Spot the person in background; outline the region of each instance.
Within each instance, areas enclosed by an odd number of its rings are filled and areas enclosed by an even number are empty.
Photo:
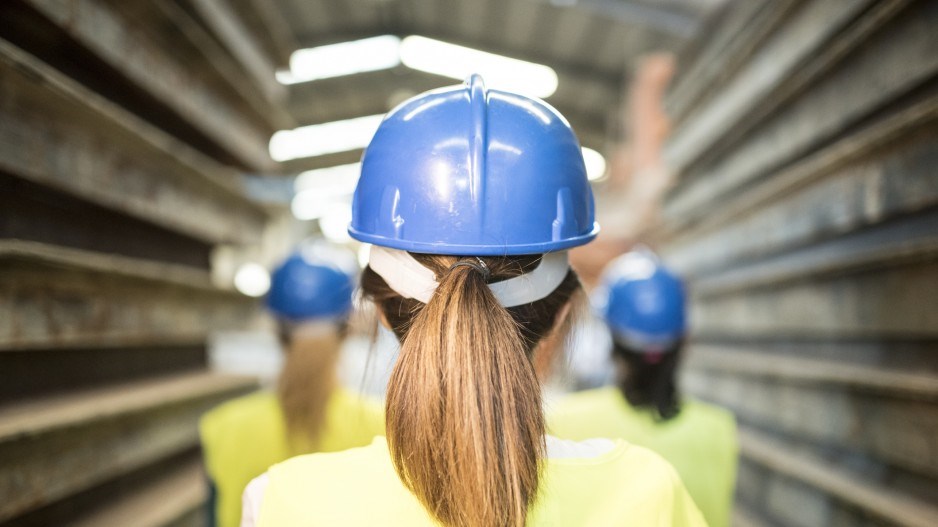
[[[218,527],[234,527],[240,524],[242,493],[248,482],[273,464],[302,453],[338,451],[368,444],[374,436],[383,434],[383,409],[381,403],[360,396],[340,386],[336,379],[336,367],[340,349],[346,334],[346,323],[352,308],[352,297],[357,266],[354,257],[330,246],[313,244],[304,247],[284,261],[272,274],[270,291],[266,299],[267,307],[276,318],[280,340],[285,353],[285,362],[275,391],[264,390],[227,402],[205,414],[199,424],[205,464],[211,486],[210,515]]]
[[[677,386],[678,366],[683,353],[686,332],[685,293],[681,280],[662,266],[656,255],[644,248],[627,253],[609,264],[594,295],[594,303],[613,336],[613,357],[617,367],[617,382],[615,386],[578,392],[557,403],[549,413],[549,431],[559,437],[570,439],[597,437],[622,438],[655,451],[673,464],[711,527],[729,526],[738,456],[735,418],[728,410],[681,396]]]
[[[294,525],[519,527],[525,525],[600,526],[632,525],[685,527],[705,524],[673,469],[656,454],[618,439],[566,442],[545,436],[540,386],[531,360],[543,342],[562,326],[581,285],[569,265],[566,249],[589,242],[598,231],[580,146],[564,117],[542,101],[487,88],[476,74],[463,85],[431,91],[403,103],[383,120],[363,157],[362,173],[353,200],[352,237],[373,244],[361,288],[402,345],[388,388],[386,404],[387,438],[378,438],[370,446],[339,453],[302,456],[280,463],[247,486],[243,526],[290,526]]]

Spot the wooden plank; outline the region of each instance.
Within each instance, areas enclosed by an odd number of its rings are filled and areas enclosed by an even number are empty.
[[[112,478],[128,473],[174,453],[193,447],[198,443],[197,420],[202,413],[225,399],[244,392],[255,385],[254,381],[241,377],[221,376],[202,373],[33,401],[0,410],[0,492],[5,498],[0,505],[0,521],[26,512],[84,490]]]
[[[697,299],[692,302],[691,318],[695,334],[702,336],[734,335],[740,338],[777,337],[818,338],[835,337],[866,338],[896,336],[909,337],[935,337],[938,333],[938,260],[924,262],[820,280],[808,280]]]
[[[829,385],[800,382],[795,380],[741,375],[732,371],[688,371],[684,380],[688,393],[731,409],[742,421],[794,437],[847,451],[932,478],[938,478],[938,415],[933,410],[934,400],[909,400],[846,389],[843,385]]]
[[[204,470],[197,460],[176,468],[130,495],[90,513],[80,516],[71,523],[74,527],[87,527],[132,525],[142,527],[164,527],[177,524],[203,507],[207,498],[207,486]]]
[[[746,427],[740,427],[739,434],[741,455],[777,473],[808,484],[856,507],[894,524],[909,527],[930,527],[938,524],[938,507],[893,490],[890,486],[871,481],[867,478],[855,476],[843,468],[813,454],[805,452],[795,452],[787,445],[762,433]]]
[[[276,67],[264,54],[255,34],[247,28],[226,0],[188,0],[188,2],[241,66],[249,75],[254,85],[256,85],[269,101],[276,102],[284,100],[286,96],[286,88],[275,80]]]
[[[806,92],[783,107],[773,116],[765,120],[728,154],[708,165],[696,167],[693,175],[668,201],[665,210],[666,217],[690,221],[708,212],[713,202],[753,184],[768,173],[837,138],[867,117],[931,78],[938,72],[938,45],[932,37],[931,27],[938,22],[938,3],[919,2],[889,23],[864,42],[864,49],[875,49],[876,53],[855,52],[848,56]],[[855,82],[860,77],[865,82]]]
[[[686,275],[700,275],[727,267],[731,264],[760,258],[853,231],[938,204],[938,185],[934,184],[933,168],[938,161],[938,128],[933,120],[916,128],[905,128],[901,141],[894,139],[892,144],[876,146],[864,139],[863,158],[841,161],[842,165],[824,169],[798,186],[779,191],[777,181],[787,179],[790,171],[776,175],[770,185],[777,191],[765,196],[745,193],[734,200],[752,206],[745,211],[712,219],[684,230],[672,240],[663,255],[671,267]],[[938,97],[931,104],[934,118],[938,119]],[[821,156],[842,157],[834,152],[822,152]],[[851,142],[860,138],[844,139]]]
[[[266,146],[270,131],[248,118],[238,105],[226,98],[209,84],[203,72],[186,70],[177,57],[169,56],[150,34],[156,21],[139,21],[123,17],[105,0],[60,1],[54,0],[28,0],[29,5],[55,24],[60,30],[138,87],[214,142],[246,167],[256,170],[273,168]]]
[[[0,40],[0,117],[0,169],[20,177],[69,192],[84,199],[199,239],[212,242],[252,240],[261,233],[267,214],[244,197],[233,181],[235,174],[64,76],[7,42]]]
[[[124,346],[167,341],[167,335],[180,342],[203,339],[212,329],[242,327],[255,313],[254,301],[232,290],[222,290],[212,285],[208,273],[185,267],[25,242],[8,241],[3,243],[0,261],[0,350],[59,347]]]

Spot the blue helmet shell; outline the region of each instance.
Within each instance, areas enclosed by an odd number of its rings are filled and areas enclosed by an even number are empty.
[[[686,334],[686,293],[681,279],[664,267],[653,253],[644,249],[627,253],[612,261],[604,272],[599,286],[593,297],[594,305],[609,327],[616,341],[637,351],[667,351]]]
[[[322,257],[322,251],[306,249],[293,253],[274,270],[271,277],[271,286],[266,299],[266,305],[276,317],[294,322],[322,319],[340,319],[346,317],[352,309],[352,297],[354,289],[354,270],[345,263]]]
[[[502,91],[485,89],[480,76],[474,75],[463,85],[431,91],[404,102],[385,117],[362,158],[362,173],[353,198],[353,218],[348,232],[353,238],[368,243],[415,252],[464,255],[508,255],[545,253],[585,244],[597,235],[599,227],[594,218],[594,203],[580,147],[568,122],[557,111],[542,101]]]

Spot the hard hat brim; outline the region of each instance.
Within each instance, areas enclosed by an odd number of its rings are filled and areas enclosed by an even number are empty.
[[[352,238],[365,243],[417,253],[448,255],[494,256],[542,254],[571,248],[587,244],[597,236],[600,230],[599,224],[594,222],[592,229],[589,233],[560,240],[529,244],[477,244],[467,245],[459,244],[455,245],[447,242],[432,243],[408,241],[360,232],[350,226],[348,232]]]

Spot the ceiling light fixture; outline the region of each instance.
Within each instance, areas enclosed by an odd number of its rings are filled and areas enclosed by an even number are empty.
[[[267,270],[260,264],[253,262],[249,262],[240,266],[237,271],[234,278],[234,284],[237,290],[243,294],[253,297],[260,297],[267,293],[270,287],[270,276]]]
[[[482,75],[488,87],[543,98],[550,97],[558,88],[558,78],[556,72],[550,67],[420,36],[412,35],[403,39],[400,44],[400,60],[406,66],[413,69],[461,80],[466,79],[471,73],[478,73]]]
[[[588,180],[593,181],[601,180],[605,176],[606,172],[607,164],[603,155],[599,152],[593,149],[585,147],[582,147],[582,151],[586,168]]]
[[[349,205],[360,173],[360,163],[354,163],[304,172],[297,176],[294,185],[296,193],[291,202],[291,213],[298,219],[303,221],[320,219],[334,208],[335,204]]]
[[[277,131],[270,140],[269,151],[272,158],[276,161],[284,161],[300,158],[354,150],[366,147],[384,116],[383,114],[373,115],[326,123],[306,126],[290,130]]]
[[[277,80],[283,84],[290,84],[392,68],[400,64],[399,46],[401,41],[399,37],[391,35],[384,35],[375,37],[297,50],[291,55],[289,71],[277,71]]]

